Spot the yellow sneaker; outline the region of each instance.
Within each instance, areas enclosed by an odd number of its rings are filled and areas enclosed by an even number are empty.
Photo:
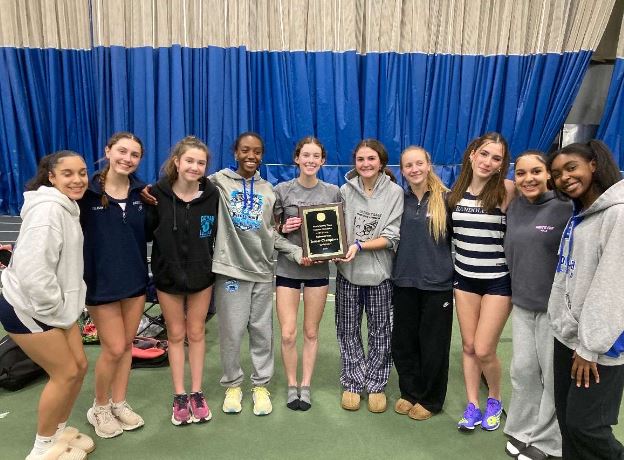
[[[272,404],[270,398],[270,393],[265,387],[261,386],[257,386],[252,388],[254,407],[253,411],[255,415],[269,415],[272,411]]]
[[[228,413],[240,413],[242,409],[241,403],[242,399],[242,391],[240,387],[228,387],[225,392],[225,397],[222,408],[223,412]]]

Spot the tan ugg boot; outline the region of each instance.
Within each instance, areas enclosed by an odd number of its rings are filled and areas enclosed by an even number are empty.
[[[408,414],[411,409],[412,409],[413,405],[412,403],[402,398],[400,398],[400,399],[396,401],[394,408],[395,412],[402,415]]]
[[[368,396],[368,410],[373,413],[380,413],[384,412],[387,408],[387,402],[385,393],[381,392],[382,393],[370,393]]]
[[[407,415],[412,419],[422,421],[426,420],[432,417],[433,413],[425,408],[421,405],[417,403],[411,409]]]
[[[341,407],[346,410],[355,411],[359,409],[360,405],[360,396],[359,394],[347,391],[344,391],[342,395]]]

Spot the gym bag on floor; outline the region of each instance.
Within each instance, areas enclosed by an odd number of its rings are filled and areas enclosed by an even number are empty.
[[[45,371],[28,357],[14,341],[8,335],[0,339],[0,386],[11,391],[15,391],[23,388],[40,377],[45,375]]]

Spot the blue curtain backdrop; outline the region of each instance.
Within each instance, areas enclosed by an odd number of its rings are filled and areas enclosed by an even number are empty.
[[[610,86],[603,114],[596,137],[603,140],[610,148],[614,154],[620,168],[624,170],[624,58],[618,58],[615,63]]]
[[[548,149],[568,113],[588,65],[591,51],[515,56],[484,56],[411,53],[301,52],[250,52],[243,48],[188,48],[176,46],[157,48],[98,47],[84,51],[0,48],[0,213],[16,213],[21,205],[23,185],[34,172],[37,159],[55,150],[69,148],[84,154],[92,170],[97,159],[102,157],[106,140],[114,131],[131,130],[144,141],[146,154],[139,171],[144,180],[153,181],[173,144],[188,133],[206,140],[213,154],[211,171],[232,164],[231,146],[237,134],[248,129],[258,131],[266,141],[263,172],[274,184],[294,176],[291,155],[298,138],[315,133],[324,143],[330,155],[322,175],[325,180],[340,184],[351,163],[353,146],[362,138],[377,137],[388,147],[391,164],[396,164],[401,150],[410,144],[420,144],[430,151],[446,184],[453,183],[464,150],[469,140],[489,130],[500,130],[508,139],[514,156],[527,148]]]

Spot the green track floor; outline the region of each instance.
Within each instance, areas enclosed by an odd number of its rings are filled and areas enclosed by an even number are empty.
[[[169,368],[132,370],[128,401],[144,417],[146,424],[143,428],[109,440],[97,439],[85,416],[93,397],[93,367],[100,346],[86,346],[90,369],[70,420],[70,424],[95,437],[97,447],[89,459],[173,459],[233,458],[262,459],[280,458],[369,459],[397,458],[424,459],[449,459],[472,458],[505,459],[503,430],[487,432],[480,429],[469,435],[459,433],[454,425],[464,409],[465,399],[461,369],[461,344],[458,325],[454,324],[448,391],[444,411],[426,422],[418,422],[394,413],[392,407],[398,396],[397,376],[393,369],[387,389],[389,408],[384,414],[369,414],[364,403],[358,412],[348,412],[340,409],[339,353],[335,335],[333,302],[328,302],[321,326],[320,347],[312,389],[312,408],[307,412],[295,412],[286,408],[286,389],[279,348],[279,328],[275,318],[276,372],[270,387],[274,409],[270,416],[258,417],[253,415],[249,379],[244,384],[243,412],[236,415],[226,415],[220,410],[224,390],[219,386],[220,370],[217,321],[215,317],[208,322],[204,390],[214,418],[206,424],[175,427],[170,423],[171,388]],[[0,389],[0,414],[7,413],[0,421],[0,459],[23,459],[31,448],[36,428],[36,404],[44,382],[40,382],[14,393]],[[504,367],[503,393],[504,403],[509,401],[510,388],[508,370],[511,353],[511,327],[509,322],[503,334],[498,350]],[[242,353],[245,372],[248,376],[251,367],[248,352],[245,348]],[[621,439],[624,432],[623,427],[615,427],[616,435]],[[485,403],[486,393],[483,387],[481,404]]]

